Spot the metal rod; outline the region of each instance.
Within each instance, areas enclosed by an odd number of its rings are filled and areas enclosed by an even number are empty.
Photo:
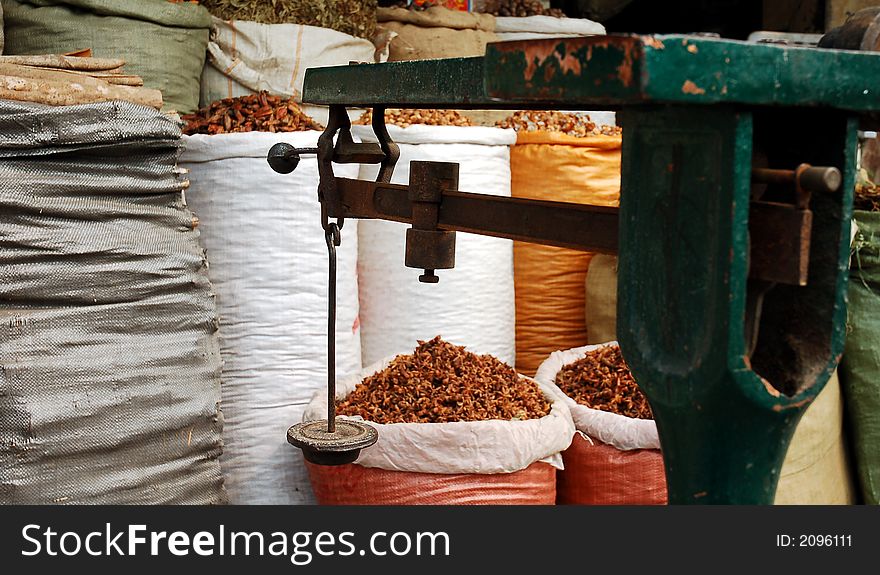
[[[325,232],[325,239],[328,247],[329,263],[328,318],[328,424],[327,431],[334,434],[336,429],[335,420],[335,335],[336,313],[336,247],[341,241],[341,233],[336,223],[330,223]]]
[[[835,167],[827,167],[811,166],[807,164],[803,164],[795,170],[756,168],[752,169],[752,181],[759,183],[786,185],[799,185],[809,192],[831,193],[835,192],[839,189],[842,180],[840,171]]]

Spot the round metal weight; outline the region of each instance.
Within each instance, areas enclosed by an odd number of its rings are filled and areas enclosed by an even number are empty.
[[[328,420],[321,420],[299,423],[289,428],[287,435],[288,442],[302,449],[305,459],[310,462],[321,465],[340,465],[354,462],[362,449],[373,445],[378,440],[378,433],[374,427],[361,422],[336,419],[335,424],[335,432],[328,432]]]

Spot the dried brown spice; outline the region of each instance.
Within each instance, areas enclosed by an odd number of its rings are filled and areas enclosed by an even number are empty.
[[[555,8],[545,8],[540,0],[487,0],[483,12],[497,16],[514,17],[522,17],[540,15],[552,16],[562,18],[567,16],[562,10]]]
[[[557,111],[541,111],[527,110],[525,111],[518,111],[503,120],[496,122],[496,126],[503,128],[511,128],[517,131],[531,132],[540,131],[555,132],[577,137],[583,137],[603,135],[608,136],[619,136],[622,132],[621,127],[605,125],[598,125],[592,122],[588,115],[576,114]]]
[[[418,423],[443,423],[460,421],[499,420],[520,420],[540,418],[549,414],[551,406],[538,386],[532,381],[517,374],[513,368],[489,355],[478,355],[443,340],[438,336],[429,341],[419,341],[414,353],[398,356],[384,369],[366,378],[343,400],[337,400],[337,415],[362,416],[367,421],[383,424],[407,422]]]
[[[215,16],[224,20],[242,20],[268,24],[290,23],[328,28],[362,38],[371,39],[375,33],[377,0],[200,0],[202,4]]]
[[[876,212],[880,211],[880,188],[872,182],[866,180],[857,182],[855,187],[854,202],[854,209],[861,210]]]
[[[385,125],[395,125],[401,127],[408,127],[416,124],[442,126],[472,126],[471,118],[461,115],[457,110],[425,109],[385,109]],[[357,125],[370,125],[372,118],[371,110],[367,110],[364,114],[353,123]]]
[[[214,102],[206,108],[201,108],[196,113],[180,116],[186,124],[182,131],[187,135],[198,134],[216,134],[257,131],[274,132],[288,132],[314,130],[323,130],[323,127],[303,112],[293,99],[286,100],[263,91],[259,93],[235,98],[227,98]]]
[[[647,399],[636,383],[622,355],[619,346],[606,346],[587,353],[585,357],[563,367],[556,376],[556,384],[568,397],[585,406],[634,418],[645,419],[653,419],[653,415]]]

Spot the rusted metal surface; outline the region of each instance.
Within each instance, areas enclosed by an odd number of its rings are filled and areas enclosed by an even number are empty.
[[[452,269],[455,265],[455,255],[456,235],[455,231],[428,230],[411,228],[406,230],[405,244],[406,248],[404,262],[407,267],[425,269],[424,273],[418,278],[424,283],[436,283],[440,280],[433,271],[440,269]]]
[[[412,228],[407,230],[405,248],[405,266],[415,268],[421,268],[426,271],[419,278],[422,283],[437,283],[439,279],[434,272],[437,269],[452,269],[455,263],[455,243],[456,237],[454,231],[440,231],[437,226],[440,207],[444,192],[455,191],[458,187],[458,163],[413,161],[410,164],[410,178],[408,198],[411,203]]]
[[[384,107],[376,107],[372,109],[372,127],[377,139],[381,150],[384,156],[380,164],[380,168],[375,181],[389,183],[392,177],[394,168],[399,158],[400,153],[399,148],[392,140],[388,133],[386,125],[384,121]]]
[[[361,422],[341,420],[337,421],[335,397],[336,384],[335,351],[336,309],[336,249],[341,243],[341,233],[337,223],[328,223],[325,228],[325,238],[328,249],[329,284],[328,299],[328,330],[327,402],[328,406],[327,419],[300,423],[289,428],[287,435],[288,442],[302,449],[305,460],[322,465],[339,465],[355,462],[361,449],[374,444],[378,438],[378,432],[372,427]]]
[[[833,193],[839,190],[841,183],[841,172],[835,167],[819,167],[803,163],[793,170],[762,168],[752,168],[752,182],[788,188],[793,192],[791,203],[767,201],[752,201],[749,215],[750,255],[750,278],[791,285],[806,286],[808,281],[813,215],[809,207],[812,193]]]
[[[784,45],[754,43],[686,35],[650,36],[619,35],[520,41],[488,44],[485,57],[399,62],[313,68],[306,72],[304,103],[365,107],[384,106],[415,108],[502,109],[593,109],[658,103],[711,104],[725,103],[764,106],[823,106],[868,113],[880,109],[880,96],[873,79],[880,76],[880,61],[868,52],[815,49]]]
[[[808,192],[827,193],[837,192],[840,188],[842,177],[839,169],[835,167],[820,167],[803,164],[794,170],[759,168],[753,168],[752,173],[753,182],[792,186]]]
[[[360,454],[361,449],[371,446],[378,440],[378,433],[375,428],[367,424],[356,421],[339,419],[335,421],[335,431],[328,431],[328,420],[320,420],[300,423],[288,428],[287,439],[289,443],[303,450],[303,455],[306,460],[319,465],[341,465],[354,462]]]
[[[457,191],[443,192],[438,214],[437,230],[466,232],[587,251],[615,253],[617,249],[618,208],[495,196]],[[361,218],[372,218],[409,223],[413,222],[412,203],[409,198],[409,187],[401,184],[388,184],[342,178],[336,178],[336,187],[341,196],[342,211],[329,211],[330,217]]]
[[[749,214],[749,233],[751,242],[749,276],[768,281],[803,286],[807,284],[808,276],[811,232],[812,226],[812,212],[807,209],[799,209],[793,205],[768,202],[752,202]]]
[[[328,424],[327,433],[335,433],[335,400],[336,378],[336,325],[337,291],[336,287],[337,279],[337,262],[336,249],[341,243],[341,231],[336,223],[330,223],[325,230],[325,239],[328,250],[328,326],[327,330],[328,346],[327,392],[328,402]]]
[[[880,60],[866,53],[753,43],[695,36],[669,35],[665,36],[606,36],[497,43],[488,45],[484,65],[487,96],[505,103],[517,102],[526,106],[537,102],[563,109],[590,109],[598,105],[615,107],[659,103],[706,104],[732,103],[765,106],[826,106],[862,112],[873,112],[880,109],[880,93],[872,79],[880,75]]]

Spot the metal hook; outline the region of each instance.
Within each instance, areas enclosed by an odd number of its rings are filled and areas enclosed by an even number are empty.
[[[336,223],[328,223],[325,227],[325,240],[331,253],[331,257],[335,257],[335,251],[334,247],[341,245],[341,227]]]

